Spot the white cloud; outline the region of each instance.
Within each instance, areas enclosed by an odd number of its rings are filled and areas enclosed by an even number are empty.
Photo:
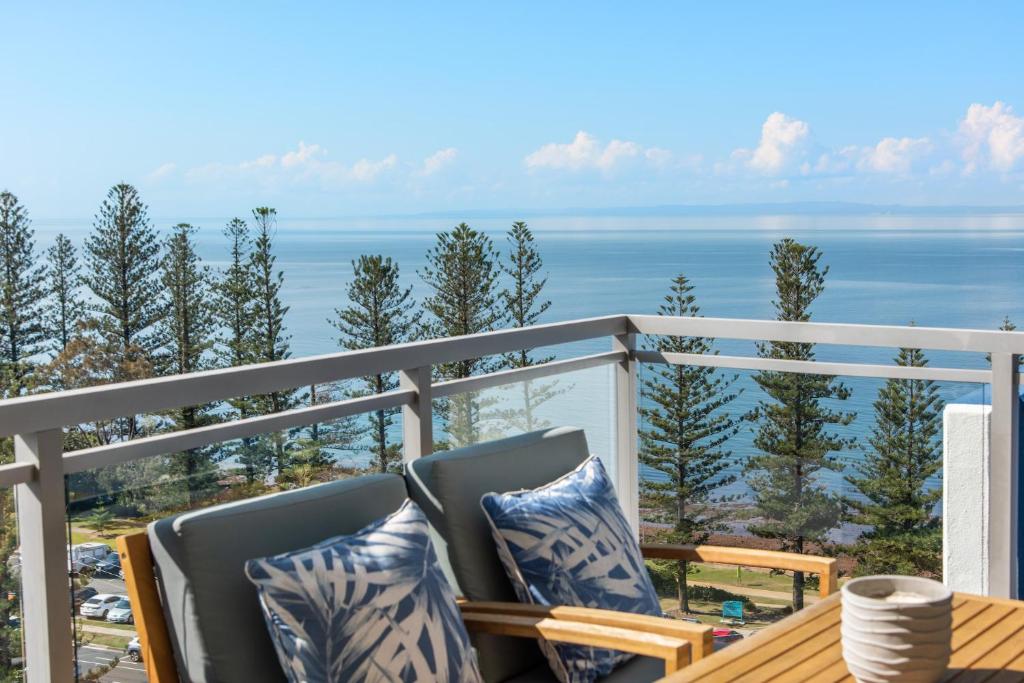
[[[774,112],[768,116],[762,126],[761,136],[758,146],[753,150],[740,148],[733,152],[733,158],[744,162],[749,167],[765,174],[776,174],[796,165],[806,164],[805,156],[810,135],[810,127],[806,122],[792,118],[781,112]]]
[[[607,172],[623,161],[639,156],[644,149],[636,143],[628,141],[614,140],[603,146],[595,137],[584,131],[579,131],[571,143],[551,143],[544,145],[527,156],[524,161],[530,170],[543,168],[575,171],[587,169],[595,169]]]
[[[807,123],[790,118],[780,113],[774,113],[765,121],[759,146],[754,150],[739,148],[732,153],[732,159],[768,175],[780,175],[785,173],[809,177],[847,175],[858,172],[898,175],[906,175],[913,170],[917,162],[931,153],[935,147],[928,138],[886,137],[873,146],[848,145],[832,150],[824,150],[810,140],[810,129]]]
[[[957,165],[950,159],[945,159],[940,162],[930,167],[928,170],[929,175],[934,176],[944,176],[953,173],[956,169]]]
[[[1020,159],[1024,159],[1024,118],[1016,115],[1011,107],[998,100],[992,106],[975,103],[970,105],[965,116],[959,124],[958,132],[963,149],[962,151],[965,162],[965,173],[972,173],[985,164],[998,171],[1011,171]]]
[[[173,174],[177,168],[177,164],[170,162],[161,165],[148,174],[147,178],[153,182],[158,182],[167,178]]]
[[[326,150],[317,144],[308,145],[300,140],[298,150],[294,151],[288,152],[281,157],[281,167],[288,168],[298,167],[316,161],[318,157],[322,157],[326,155]],[[271,164],[274,160],[273,154],[260,158]]]
[[[236,178],[271,183],[299,183],[313,181],[330,186],[352,183],[369,183],[399,165],[395,153],[378,160],[360,159],[350,166],[338,161],[329,160],[327,150],[318,144],[310,144],[300,141],[297,149],[288,151],[282,155],[266,154],[234,164],[212,163],[190,169],[185,174],[186,179],[192,181],[205,181]]]
[[[277,162],[277,157],[272,154],[266,154],[255,159],[241,162],[238,166],[241,170],[268,168],[273,167]],[[302,144],[300,141],[300,147]]]
[[[928,138],[904,138],[885,137],[874,147],[865,148],[858,164],[858,168],[879,173],[900,174],[906,174],[910,172],[914,162],[929,153],[932,149],[932,144]]]
[[[425,159],[420,171],[420,175],[427,176],[432,175],[440,171],[454,162],[458,153],[456,148],[452,147],[448,147],[437,151]]]
[[[373,180],[383,173],[393,168],[397,165],[397,155],[391,154],[386,157],[378,161],[373,161],[366,159],[362,159],[358,161],[353,165],[348,174],[350,178],[363,182],[368,182]]]
[[[656,147],[652,147],[645,150],[644,155],[647,160],[654,165],[661,168],[667,167],[673,161],[673,154],[668,150]]]

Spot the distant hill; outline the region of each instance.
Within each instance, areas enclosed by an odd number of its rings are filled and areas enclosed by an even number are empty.
[[[938,216],[1024,214],[1024,205],[994,206],[951,205],[943,206],[919,206],[892,204],[871,204],[848,202],[794,202],[786,203],[717,204],[697,205],[671,205],[607,207],[600,208],[572,207],[549,209],[524,209],[450,210],[400,215],[406,217],[429,218],[456,218],[464,216],[503,218],[512,215],[527,218],[533,216],[663,216],[756,215],[885,215]]]

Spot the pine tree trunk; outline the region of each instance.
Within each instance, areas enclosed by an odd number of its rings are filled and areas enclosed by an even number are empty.
[[[793,607],[795,612],[803,609],[804,605],[803,588],[804,590],[804,572],[795,570],[793,578]],[[795,552],[802,555],[804,551],[804,541],[803,537],[798,537],[796,543]]]
[[[376,434],[379,465],[379,470],[382,474],[387,472],[388,461],[385,415],[384,410],[379,410],[376,416],[377,426],[377,434]]]
[[[378,468],[381,473],[387,473],[387,440],[385,418],[385,412],[381,410],[376,412],[376,446],[378,461]],[[384,384],[384,379],[382,375],[377,375],[375,378],[375,389],[377,394],[384,393],[385,389]]]
[[[688,597],[688,586],[687,582],[688,564],[684,559],[677,562],[677,578],[678,598],[681,611],[687,614],[691,613]]]

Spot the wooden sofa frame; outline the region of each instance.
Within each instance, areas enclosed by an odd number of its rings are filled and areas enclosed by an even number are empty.
[[[527,638],[543,638],[550,641],[609,648],[664,660],[666,676],[712,653],[713,647],[713,629],[708,626],[672,619],[589,608],[459,600],[459,604],[468,632]],[[118,537],[117,546],[140,643],[143,663],[150,683],[178,683],[179,678],[154,572],[154,563],[147,534],[143,531]],[[645,558],[718,563],[809,572],[821,575],[819,594],[825,597],[837,590],[837,565],[834,559],[771,551],[709,546],[646,544],[641,547]]]

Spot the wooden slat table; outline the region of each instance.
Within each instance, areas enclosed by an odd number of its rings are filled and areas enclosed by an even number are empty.
[[[824,683],[853,682],[842,658],[840,639],[840,597],[838,593],[714,654],[664,679],[660,683],[680,683],[692,681],[715,683],[729,681],[794,683],[811,681]],[[994,683],[1024,682],[1024,602],[956,593],[953,600],[953,618],[952,655],[945,681],[977,683],[983,681]]]

